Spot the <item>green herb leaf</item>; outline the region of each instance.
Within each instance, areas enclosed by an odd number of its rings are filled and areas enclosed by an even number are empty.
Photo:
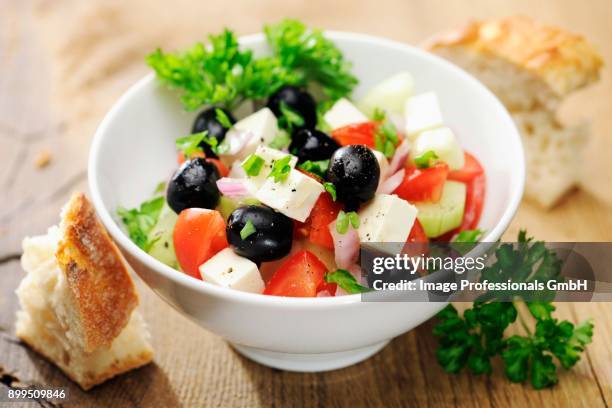
[[[273,161],[271,172],[268,176],[273,178],[275,182],[279,183],[284,181],[289,175],[291,171],[291,167],[289,164],[291,160],[291,155],[287,155],[281,159]]]
[[[289,146],[291,142],[291,138],[287,132],[281,131],[276,135],[274,139],[270,142],[269,147],[276,149],[283,149]]]
[[[248,156],[242,163],[241,165],[247,175],[253,177],[258,176],[265,163],[265,160],[259,156],[253,153]]]
[[[121,207],[117,209],[117,213],[121,219],[127,230],[130,239],[145,251],[149,250],[154,241],[149,240],[148,235],[158,221],[160,213],[166,199],[162,196],[142,203],[139,208],[127,209]]]
[[[289,70],[302,76],[302,84],[312,81],[319,83],[323,91],[330,99],[335,100],[348,95],[357,83],[357,78],[350,73],[351,67],[335,44],[324,36],[320,30],[310,29],[298,20],[286,19],[277,24],[265,26],[264,29],[268,42],[274,53],[281,60],[281,65]]]
[[[304,125],[304,120],[301,115],[291,108],[283,101],[282,100],[279,107],[282,115],[279,119],[279,126],[287,129],[290,131],[295,127],[299,127]]]
[[[372,115],[372,120],[378,122],[382,122],[386,120],[386,113],[383,109],[376,107],[373,112]]]
[[[165,192],[166,188],[166,183],[164,182],[160,182],[156,187],[154,191],[154,194],[161,194]]]
[[[439,158],[436,153],[432,150],[429,150],[424,153],[420,156],[415,158],[414,161],[417,168],[427,168],[431,167],[433,162]]]
[[[479,229],[475,229],[473,230],[466,230],[460,231],[458,235],[455,237],[454,242],[461,243],[477,243],[480,237],[483,233],[483,231]]]
[[[349,224],[349,218],[346,213],[342,210],[338,213],[338,215],[336,221],[336,231],[341,234],[345,234],[348,230]]]
[[[194,154],[204,152],[200,145],[205,140],[207,135],[207,131],[197,133],[176,139],[175,144],[178,151],[183,153],[186,160]]]
[[[217,121],[226,129],[230,129],[233,125],[231,121],[227,115],[222,109],[216,107],[215,112]]]
[[[256,229],[254,225],[250,219],[249,218],[242,229],[241,228],[240,235],[241,239],[244,240],[251,235],[256,232]]]
[[[326,173],[329,166],[329,160],[313,161],[308,160],[300,164],[298,164],[298,168],[308,172],[316,175],[322,178],[325,178]]]
[[[328,283],[334,283],[341,287],[342,289],[351,294],[362,293],[370,291],[370,288],[360,285],[355,278],[351,273],[342,269],[338,269],[333,272],[327,272],[324,277],[325,281]]]
[[[336,189],[333,183],[329,182],[324,182],[323,185],[324,189],[331,195],[333,201],[336,201],[337,197]]]
[[[395,152],[395,148],[399,141],[396,129],[392,122],[383,116],[382,122],[378,126],[374,135],[374,139],[375,149],[383,153],[386,157],[391,158]],[[385,112],[375,112],[375,115],[380,118]]]
[[[357,213],[353,211],[347,213],[347,215],[351,224],[354,229],[358,229],[360,225],[360,219]]]

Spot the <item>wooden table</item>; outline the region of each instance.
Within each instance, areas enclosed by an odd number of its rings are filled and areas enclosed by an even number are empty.
[[[598,46],[607,61],[612,61],[612,4],[605,0],[583,2],[561,1],[457,1],[380,0],[375,2],[344,0],[325,6],[323,1],[193,2],[186,1],[76,2],[4,0],[0,12],[0,266],[0,388],[18,382],[70,387],[71,404],[90,406],[297,406],[449,406],[607,406],[612,403],[612,309],[609,303],[558,304],[558,316],[576,321],[589,317],[595,318],[595,337],[584,358],[571,372],[561,372],[559,386],[538,393],[527,386],[508,383],[498,371],[491,378],[477,378],[467,374],[451,376],[443,372],[435,361],[431,321],[398,338],[372,359],[350,368],[321,374],[292,374],[263,367],[238,355],[223,341],[176,314],[139,281],[144,315],[149,323],[157,352],[155,363],[83,393],[58,371],[14,338],[13,325],[17,303],[13,292],[23,274],[19,265],[20,241],[26,235],[38,234],[57,221],[59,209],[72,190],[86,190],[87,149],[94,128],[111,104],[127,86],[147,71],[141,58],[155,46],[174,47],[187,45],[224,26],[233,27],[241,34],[258,31],[263,22],[275,21],[284,16],[298,16],[314,26],[371,33],[416,44],[435,31],[458,24],[468,18],[524,13],[587,35]],[[587,150],[585,188],[570,195],[550,213],[524,203],[505,238],[511,239],[521,227],[528,227],[530,233],[544,240],[612,241],[611,199],[610,181],[612,144],[607,134],[612,127],[612,70],[606,67],[601,83],[571,98],[561,112],[567,122],[588,116],[593,122],[593,138]],[[34,164],[48,153],[52,160],[42,170]]]

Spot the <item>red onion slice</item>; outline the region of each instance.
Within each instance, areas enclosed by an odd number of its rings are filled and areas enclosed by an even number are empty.
[[[410,151],[410,142],[405,138],[397,148],[392,158],[388,169],[386,174],[392,174],[396,173],[399,169],[404,167],[407,158]]]
[[[244,180],[237,179],[225,177],[219,179],[216,183],[219,190],[223,195],[230,197],[237,197],[249,195],[249,191],[246,185]]]
[[[359,236],[356,230],[349,226],[347,232],[343,234],[338,233],[336,229],[336,224],[335,221],[329,224],[329,229],[333,239],[334,246],[335,260],[337,267],[345,269],[356,262],[359,254],[360,245]]]
[[[388,178],[382,183],[378,186],[377,192],[383,194],[391,194],[402,182],[404,178],[405,174],[405,169],[402,169],[397,172]]]

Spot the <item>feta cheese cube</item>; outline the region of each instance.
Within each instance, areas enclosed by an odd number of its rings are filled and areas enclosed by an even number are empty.
[[[447,163],[451,170],[461,169],[464,165],[464,153],[451,129],[447,127],[443,127],[437,129],[425,131],[416,138],[413,144],[411,152],[411,158],[413,159],[420,156],[428,151],[434,151],[439,159]]]
[[[324,190],[323,186],[312,178],[305,175],[297,170],[292,169],[289,174],[286,180],[279,183],[275,182],[273,178],[267,178],[259,190],[256,194],[256,198],[263,203],[289,217],[297,220],[303,222],[307,219],[319,196]]]
[[[385,177],[388,176],[387,173],[389,165],[389,162],[383,153],[377,150],[372,149],[380,168],[380,182],[382,182]]]
[[[394,195],[381,194],[377,194],[372,200],[358,212],[360,220],[360,225],[358,231],[361,243],[399,243],[402,245],[407,239],[414,223],[417,213],[417,208],[406,201]]]
[[[333,130],[350,124],[359,123],[368,121],[368,118],[357,108],[345,98],[341,98],[333,105],[331,109],[326,112],[324,116],[324,120]]]
[[[239,256],[230,248],[226,248],[219,252],[199,267],[199,271],[203,280],[216,285],[247,292],[262,293],[265,285],[256,264],[249,259]]]
[[[256,150],[259,145],[268,145],[275,138],[279,131],[277,124],[277,119],[271,110],[266,107],[256,112],[237,122],[234,126],[237,131],[251,132],[252,135],[245,145],[237,154],[237,159],[243,159]]]
[[[429,92],[411,97],[406,101],[404,113],[406,133],[409,139],[413,140],[420,132],[438,127],[443,126],[443,120],[437,96],[434,92]]]
[[[271,171],[275,161],[279,160],[289,155],[291,156],[289,166],[293,169],[297,163],[297,157],[269,147],[260,145],[253,154],[255,154],[264,160],[264,164],[261,170],[257,176],[247,176],[248,180],[252,182],[259,189],[265,182]]]

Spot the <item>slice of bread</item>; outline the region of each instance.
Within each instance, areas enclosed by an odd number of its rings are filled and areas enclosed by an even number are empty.
[[[60,227],[51,227],[46,235],[26,238],[23,243],[22,265],[27,274],[17,289],[17,293],[22,309],[17,313],[16,332],[18,337],[53,362],[84,389],[88,389],[116,375],[148,363],[152,360],[153,353],[145,323],[137,311],[138,297],[126,265],[118,250],[97,218],[92,206],[83,194],[74,194],[64,209]]]
[[[586,140],[586,127],[581,126],[570,129],[563,128],[556,118],[555,112],[565,96],[597,80],[602,63],[601,57],[584,38],[561,29],[539,24],[527,17],[515,16],[500,19],[472,22],[460,29],[438,35],[427,42],[426,47],[431,51],[459,65],[477,77],[498,96],[512,114],[523,136],[527,165],[526,197],[547,208],[551,207],[570,189],[577,183],[579,174],[580,153]]]

